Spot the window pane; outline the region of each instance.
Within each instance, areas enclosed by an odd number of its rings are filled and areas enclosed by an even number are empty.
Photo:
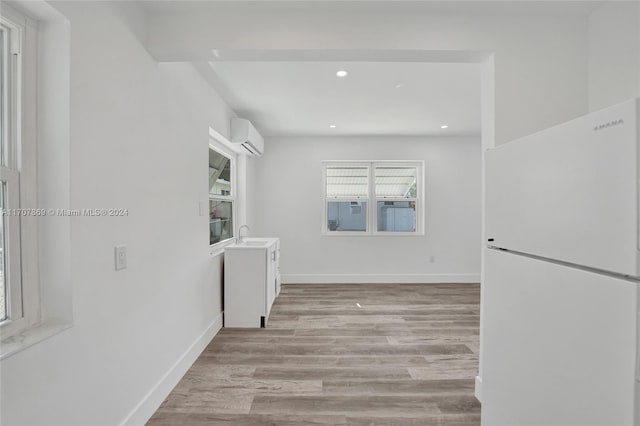
[[[412,198],[416,198],[417,190],[416,184],[417,180],[417,169],[414,167],[376,167],[375,174],[375,192],[377,197]]]
[[[5,44],[6,36],[4,29],[0,29],[0,161],[2,165],[5,165],[5,135],[7,131],[6,126],[6,116],[5,103],[7,87],[6,74],[5,67],[7,63]]]
[[[224,201],[210,200],[210,244],[214,244],[232,237],[233,235],[232,210],[232,202],[228,201]]]
[[[5,231],[5,221],[6,215],[4,214],[5,206],[5,187],[4,183],[0,183],[0,211],[3,211],[0,215],[0,321],[7,319],[7,294],[6,290],[7,288],[5,280],[5,241],[4,237]]]
[[[415,232],[416,228],[416,222],[415,201],[378,201],[377,204],[378,221],[377,228],[378,231],[403,232]]]
[[[328,167],[326,170],[326,191],[327,197],[347,197],[351,198],[362,197],[368,197],[368,167]]]
[[[366,231],[366,222],[367,202],[361,201],[329,201],[327,204],[327,229],[330,231]]]
[[[223,155],[214,150],[210,149],[209,152],[209,193],[213,195],[231,195],[231,160]]]

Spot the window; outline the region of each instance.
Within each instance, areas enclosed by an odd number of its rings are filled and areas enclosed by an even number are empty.
[[[0,360],[69,328],[73,323],[73,292],[70,267],[71,249],[71,217],[43,215],[50,209],[70,209],[69,200],[69,102],[70,24],[67,17],[45,2],[28,4],[21,2],[9,5],[3,2],[0,11],[0,204],[0,284],[0,339]],[[24,6],[37,21],[29,18],[19,9]],[[38,114],[46,119],[37,121]]]
[[[416,214],[418,166],[387,166],[375,165],[375,188],[377,221],[377,232],[416,232],[417,225]]]
[[[364,232],[368,231],[367,220],[367,211],[369,187],[369,167],[360,165],[326,167],[326,209],[327,219],[326,226],[329,232]]]
[[[323,179],[325,197],[323,227],[324,233],[332,235],[386,235],[421,234],[423,225],[421,203],[423,190],[422,175],[423,163],[419,161],[407,162],[389,162],[385,161],[365,162],[325,162],[323,166],[324,175]]]
[[[222,151],[210,146],[209,151],[209,240],[211,245],[227,240],[233,237],[235,192],[234,188],[235,184],[235,159],[230,155],[223,153]]]
[[[7,10],[3,10],[3,14],[0,18],[0,210],[0,322],[3,338],[20,332],[39,321],[40,308],[38,297],[38,282],[33,280],[23,281],[25,264],[30,260],[22,257],[23,241],[30,233],[34,218],[25,216],[26,211],[21,210],[21,198],[29,199],[27,190],[34,190],[31,185],[23,183],[25,187],[21,189],[21,182],[30,182],[29,174],[25,175],[26,166],[34,161],[25,149],[28,137],[24,137],[26,101],[23,95],[23,57],[21,49],[30,48],[25,46],[25,19],[12,13],[10,18]]]

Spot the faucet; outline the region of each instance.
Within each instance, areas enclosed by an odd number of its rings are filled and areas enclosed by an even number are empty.
[[[248,230],[246,231],[250,231],[250,230],[249,226],[245,224],[245,225],[240,226],[238,229],[238,234],[237,243],[239,244],[243,243],[243,239],[241,231],[245,228]]]

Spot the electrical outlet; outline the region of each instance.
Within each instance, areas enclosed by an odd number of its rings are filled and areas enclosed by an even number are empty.
[[[121,270],[126,269],[127,265],[127,250],[126,246],[122,245],[118,246],[115,246],[115,270]]]
[[[429,259],[430,263],[435,263],[435,256],[431,255]]]

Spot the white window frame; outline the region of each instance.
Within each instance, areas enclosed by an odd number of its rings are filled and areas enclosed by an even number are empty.
[[[397,161],[393,160],[350,160],[346,161],[322,161],[322,197],[323,203],[322,228],[322,235],[329,236],[424,236],[424,230],[425,216],[424,212],[425,194],[424,161],[416,160]],[[417,193],[415,198],[383,197],[376,197],[375,190],[375,167],[399,167],[416,168]],[[328,197],[326,191],[327,169],[333,167],[366,167],[368,171],[368,195],[361,197]],[[416,230],[412,232],[378,231],[377,227],[378,217],[377,201],[415,201]],[[329,231],[328,226],[328,205],[330,201],[350,202],[355,201],[367,201],[366,213],[366,231]]]
[[[371,170],[370,162],[356,161],[324,161],[322,167],[322,172],[323,216],[322,231],[324,235],[359,236],[371,234],[372,229],[370,201],[371,195]],[[338,167],[346,168],[350,167],[357,168],[367,168],[367,176],[369,187],[368,192],[366,196],[348,196],[328,197],[326,192],[327,172],[327,168]],[[366,226],[365,231],[330,231],[328,228],[328,204],[330,201],[339,202],[367,202],[367,207],[364,211],[366,215]]]
[[[15,213],[28,209],[36,209],[36,140],[35,136],[36,120],[35,116],[36,52],[35,22],[4,4],[0,21],[3,30],[8,37],[4,39],[4,51],[9,53],[9,61],[1,61],[4,68],[3,95],[4,146],[3,159],[4,166],[0,164],[0,179],[4,181],[5,209],[11,209],[12,214],[5,214],[5,274],[7,319],[0,322],[0,334],[3,341],[10,337],[21,333],[41,322],[40,290],[38,276],[37,241],[37,216],[26,216]]]
[[[230,160],[231,174],[231,178],[230,195],[214,195],[209,192],[210,188],[207,188],[208,195],[207,208],[207,217],[210,218],[210,201],[224,201],[231,202],[232,214],[232,235],[226,239],[210,245],[210,249],[226,246],[229,242],[234,240],[236,232],[237,214],[237,175],[237,154],[230,151],[214,138],[210,138],[209,149],[214,151]],[[209,231],[209,218],[207,227]],[[208,157],[209,151],[207,151],[207,159]]]

